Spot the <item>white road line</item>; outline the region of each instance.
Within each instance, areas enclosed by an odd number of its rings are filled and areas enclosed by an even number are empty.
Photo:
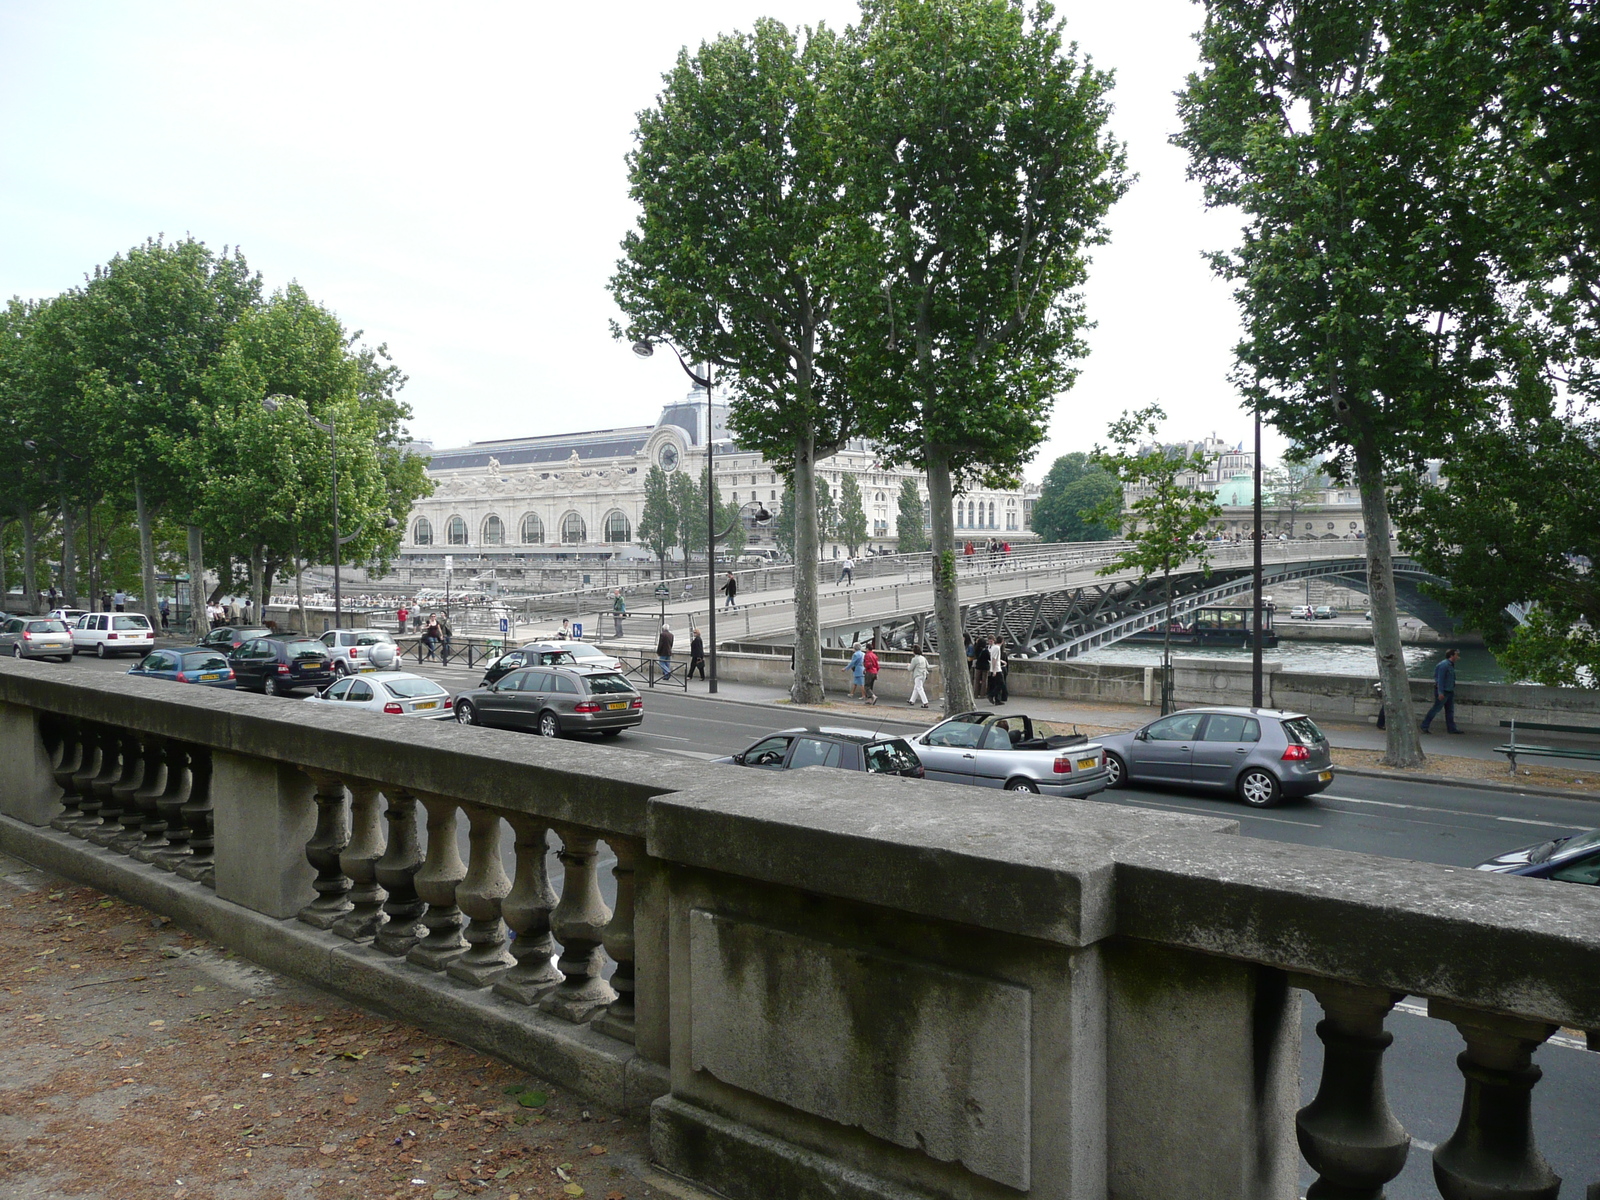
[[[1543,828],[1566,829],[1574,829],[1571,824],[1560,822],[1526,819],[1503,816],[1495,816],[1496,821],[1538,826]]]
[[[1136,802],[1129,801],[1127,806],[1151,806],[1169,808],[1198,815],[1215,816],[1235,816],[1239,819],[1253,819],[1313,828],[1322,828],[1322,824],[1281,818],[1262,816],[1253,811],[1242,812],[1237,814],[1158,801],[1142,799]]]

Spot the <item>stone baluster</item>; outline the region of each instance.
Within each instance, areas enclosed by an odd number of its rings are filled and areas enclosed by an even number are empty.
[[[175,871],[179,863],[192,854],[189,844],[190,832],[183,813],[192,788],[192,752],[180,743],[169,743],[166,748],[166,784],[155,805],[165,824],[165,845],[154,854],[154,864],[164,870]]]
[[[120,774],[120,740],[115,730],[100,726],[94,731],[97,750],[94,773],[83,782],[79,807],[80,817],[67,831],[80,838],[87,838],[101,825],[103,808],[110,794],[110,789]]]
[[[617,964],[609,983],[617,996],[605,1012],[593,1022],[594,1028],[631,1044],[635,1042],[635,866],[645,850],[641,843],[629,838],[607,837],[606,841],[617,857],[612,871],[616,882],[617,903],[612,919],[606,927],[603,941],[604,949]]]
[[[121,819],[142,768],[141,746],[136,736],[119,730],[115,735],[116,770],[108,775],[104,770],[92,784],[101,801],[99,812],[100,822],[86,833],[87,840],[96,845],[108,847],[125,832]]]
[[[388,827],[385,852],[375,865],[375,877],[386,893],[383,909],[385,920],[376,933],[374,947],[387,954],[404,957],[427,932],[421,920],[426,907],[416,891],[415,876],[423,861],[416,825],[416,798],[407,792],[393,790],[385,793],[387,802],[385,817]]]
[[[147,787],[153,775],[158,773],[160,754],[156,739],[140,737],[131,739],[125,758],[124,776],[113,788],[113,793],[121,806],[120,827],[106,844],[111,849],[119,853],[127,854],[144,839],[143,826],[147,816],[139,801],[139,793]]]
[[[458,801],[443,796],[425,795],[419,797],[427,813],[427,844],[425,861],[414,877],[415,890],[428,906],[422,920],[427,933],[407,954],[407,962],[439,972],[445,969],[467,948],[461,932],[465,919],[456,903],[456,889],[466,873],[456,843]]]
[[[298,919],[319,929],[331,929],[353,908],[349,897],[352,881],[341,868],[341,856],[350,840],[349,798],[344,783],[340,778],[320,772],[308,772],[315,783],[316,823],[312,838],[306,843],[305,856],[316,873],[312,885],[318,895],[298,912]]]
[[[140,840],[129,848],[130,858],[146,863],[155,863],[158,852],[167,847],[167,819],[158,806],[169,785],[168,744],[166,738],[150,737],[145,741],[146,757],[144,780],[132,797],[142,817],[139,827]]]
[[[1316,1098],[1296,1115],[1296,1131],[1301,1152],[1318,1177],[1306,1194],[1308,1200],[1382,1200],[1385,1185],[1404,1168],[1411,1140],[1387,1105],[1381,1061],[1394,1036],[1383,1028],[1386,1017],[1401,994],[1315,977],[1291,976],[1291,984],[1313,992],[1326,1014],[1315,1029],[1324,1046],[1323,1072]]]
[[[501,821],[497,813],[481,806],[467,805],[465,809],[469,822],[469,853],[466,874],[456,890],[457,904],[470,921],[464,933],[467,949],[447,967],[450,977],[477,987],[487,986],[510,968],[515,960],[509,951],[506,926],[501,918],[502,901],[510,890],[510,882],[503,868],[500,851]]]
[[[563,843],[559,856],[565,872],[560,900],[552,914],[552,931],[563,947],[557,966],[563,977],[562,982],[539,1002],[541,1010],[573,1022],[583,1022],[617,997],[603,977],[603,936],[612,914],[601,898],[595,866],[597,838],[578,827],[558,823],[555,828]]]
[[[55,781],[62,790],[63,811],[50,821],[51,828],[64,831],[79,817],[78,807],[80,795],[75,777],[85,766],[85,757],[93,752],[81,725],[74,721],[63,721],[58,728],[60,745],[52,755],[52,773]]]
[[[1543,1073],[1532,1062],[1533,1051],[1556,1031],[1556,1025],[1475,1010],[1444,1001],[1429,1000],[1429,1015],[1453,1023],[1467,1044],[1457,1063],[1465,1079],[1462,1111],[1456,1130],[1433,1154],[1434,1180],[1444,1200],[1477,1200],[1492,1196],[1499,1200],[1556,1200],[1561,1183],[1535,1145],[1531,1115],[1531,1091]]]
[[[351,909],[333,925],[333,931],[340,936],[354,940],[372,937],[387,919],[382,908],[388,895],[376,876],[376,865],[385,848],[384,822],[378,785],[354,780],[347,785],[350,793],[350,837],[339,857],[340,868],[351,881],[348,897]]]
[[[189,853],[176,862],[175,871],[180,877],[214,887],[214,818],[210,788],[212,765],[209,751],[191,746],[188,753],[189,765],[189,781],[188,794],[181,810],[183,821],[189,832],[187,843]]]
[[[493,985],[495,993],[529,1006],[563,980],[554,963],[555,944],[551,931],[551,912],[558,901],[548,874],[548,822],[525,814],[506,817],[515,832],[515,882],[502,904],[503,917],[517,935],[510,949],[517,963]]]

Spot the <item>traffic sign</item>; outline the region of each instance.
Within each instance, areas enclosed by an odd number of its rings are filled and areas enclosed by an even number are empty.
[[[501,633],[505,634],[509,632],[510,624],[508,617],[502,616],[499,620],[499,628]]]
[[[668,584],[664,581],[657,584],[654,590],[656,597],[662,599],[668,598],[670,591]]]
[[[583,639],[583,624],[580,622],[574,622],[572,625],[572,637],[577,640]]]
[[[453,571],[453,555],[448,554],[444,556],[444,570],[448,572]]]

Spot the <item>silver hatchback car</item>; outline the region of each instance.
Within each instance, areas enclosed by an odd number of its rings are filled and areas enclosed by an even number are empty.
[[[1327,788],[1334,779],[1328,739],[1308,716],[1288,711],[1232,707],[1200,707],[1161,718],[1131,732],[1100,736],[1112,788],[1145,783],[1235,793],[1247,804],[1258,809],[1274,806],[1287,797],[1309,797]]]
[[[72,658],[73,649],[70,632],[63,621],[49,617],[19,617],[8,618],[0,626],[0,653],[8,653],[17,658],[53,658],[66,663]]]

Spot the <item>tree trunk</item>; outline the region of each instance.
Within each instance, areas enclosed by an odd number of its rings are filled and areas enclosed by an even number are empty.
[[[795,508],[794,599],[795,641],[793,697],[797,704],[820,704],[824,698],[818,602],[818,569],[819,540],[814,452],[814,432],[808,431],[796,440],[792,483]]]
[[[303,569],[304,563],[299,552],[298,541],[294,548],[294,557],[296,581],[296,605],[299,617],[300,633],[305,636],[309,636],[309,626],[305,610],[303,588]],[[406,631],[402,628],[398,631],[402,636]]]
[[[142,492],[142,485],[136,478],[134,491],[135,495],[141,565],[141,596],[139,609],[148,616],[154,616],[159,610],[150,513]]]
[[[1372,629],[1386,715],[1386,749],[1381,765],[1408,768],[1425,766],[1426,758],[1420,743],[1419,725],[1413,708],[1400,634],[1390,541],[1390,522],[1387,510],[1381,451],[1370,436],[1360,436],[1354,444],[1358,482],[1366,531],[1368,589],[1372,610]]]
[[[264,619],[265,579],[265,547],[260,544],[252,547],[249,565],[250,577],[250,589],[249,594],[252,610],[252,620],[258,624]]]
[[[1165,601],[1164,605],[1162,670],[1161,689],[1160,714],[1164,716],[1170,711],[1171,667],[1170,642],[1172,619],[1172,596],[1169,570],[1163,575]]]
[[[197,641],[205,636],[212,630],[206,613],[202,531],[198,526],[192,524],[187,527],[187,537],[190,613],[194,636]]]
[[[929,445],[926,460],[932,530],[932,569],[934,614],[938,637],[938,655],[944,682],[944,711],[947,716],[971,710],[974,705],[971,675],[965,655],[959,600],[953,518],[953,493],[948,457],[942,450]]]
[[[70,607],[79,607],[79,598],[77,589],[76,536],[76,527],[71,509],[64,499],[61,507],[62,525],[61,576],[63,605]]]
[[[32,511],[24,511],[21,515],[23,567],[23,582],[28,612],[40,612],[40,590],[37,577],[37,556],[36,535]]]

